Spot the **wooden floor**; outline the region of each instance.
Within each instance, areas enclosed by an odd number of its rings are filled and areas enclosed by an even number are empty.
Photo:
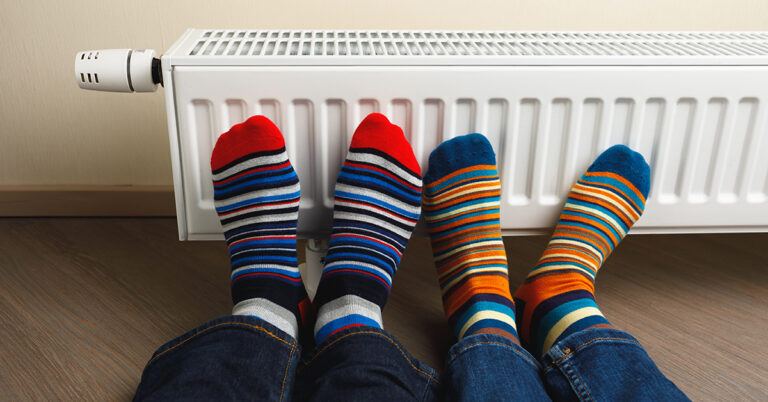
[[[229,313],[228,262],[223,242],[178,242],[174,219],[48,219],[0,218],[0,400],[126,400],[132,397],[142,369],[154,349],[167,340],[207,320]],[[664,373],[695,400],[768,400],[768,234],[739,234],[731,235],[674,235],[633,236],[626,239],[600,272],[597,282],[597,298],[602,311],[613,324],[637,336]],[[439,369],[451,340],[441,307],[428,242],[423,237],[412,240],[393,286],[392,296],[384,314],[385,327],[393,333],[419,358]],[[513,287],[520,283],[529,267],[535,263],[547,240],[543,237],[506,238]]]

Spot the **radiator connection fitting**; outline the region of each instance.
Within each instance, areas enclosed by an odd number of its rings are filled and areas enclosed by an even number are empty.
[[[77,52],[75,60],[75,72],[76,80],[80,88],[84,89],[113,92],[154,92],[158,84],[162,84],[161,64],[154,50],[148,49],[143,50],[123,49],[103,49]]]

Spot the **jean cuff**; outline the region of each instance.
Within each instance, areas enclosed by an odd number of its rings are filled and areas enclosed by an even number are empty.
[[[449,363],[460,355],[478,347],[489,348],[499,348],[504,349],[515,356],[516,359],[529,365],[536,370],[542,369],[540,363],[526,350],[522,346],[503,336],[494,334],[485,334],[481,333],[472,335],[464,338],[452,346],[448,353],[448,361]]]
[[[315,349],[304,357],[299,370],[308,365],[332,348],[341,345],[346,342],[355,340],[359,340],[363,337],[369,337],[376,340],[385,342],[399,351],[412,367],[413,369],[437,383],[439,383],[439,376],[436,370],[412,356],[402,344],[390,333],[384,329],[368,326],[355,326],[337,332],[329,336],[314,348]]]
[[[235,315],[220,317],[205,323],[164,344],[155,351],[147,365],[147,367],[160,358],[179,349],[185,344],[191,341],[211,334],[219,331],[230,330],[235,330],[248,331],[263,336],[272,338],[289,349],[298,347],[296,340],[291,336],[269,323],[255,316]]]
[[[540,363],[546,370],[562,361],[570,358],[582,351],[588,348],[607,343],[616,344],[625,344],[634,345],[642,350],[642,347],[637,339],[624,331],[613,328],[592,328],[579,331],[554,344],[540,359]]]

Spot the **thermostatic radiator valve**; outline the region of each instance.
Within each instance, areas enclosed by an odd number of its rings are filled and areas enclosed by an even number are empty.
[[[160,63],[154,50],[148,49],[143,50],[123,49],[104,49],[77,52],[75,60],[75,73],[77,82],[80,88],[94,90],[116,92],[152,92],[156,90],[158,83],[162,85],[162,77]]]

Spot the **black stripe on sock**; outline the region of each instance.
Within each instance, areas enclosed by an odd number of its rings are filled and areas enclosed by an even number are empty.
[[[213,175],[219,174],[224,171],[245,161],[256,158],[267,156],[276,155],[286,151],[284,146],[278,149],[262,151],[251,153],[236,159],[219,168],[212,171]],[[283,163],[283,161],[279,163]]]
[[[288,165],[286,168],[275,170],[266,171],[252,176],[244,176],[242,177],[222,185],[216,185],[214,182],[214,189],[221,191],[242,184],[249,181],[257,181],[257,182],[270,177],[285,175],[291,172],[292,168]],[[243,173],[245,172],[238,172],[232,176]],[[254,169],[262,168],[264,166],[260,166]],[[272,183],[270,183],[271,188]]]
[[[231,291],[233,306],[244,300],[255,298],[263,298],[271,301],[292,312],[297,318],[297,323],[301,323],[298,303],[303,299],[306,294],[303,284],[299,282],[296,286],[277,279],[265,277],[255,277],[253,278],[241,278],[232,285]]]
[[[414,197],[419,197],[421,193],[419,190],[415,190],[388,176],[380,174],[381,173],[370,171],[360,171],[360,169],[344,165],[341,170],[351,176],[361,176],[383,181],[390,185],[403,191],[403,192],[413,194]],[[381,169],[383,168],[372,164],[362,163],[359,164],[363,164]],[[398,176],[394,173],[390,172],[393,176]],[[354,171],[351,169],[358,169]]]
[[[359,275],[351,273],[340,273],[327,277],[323,277],[320,282],[314,301],[317,306],[321,306],[329,302],[345,295],[355,295],[363,298],[376,304],[383,309],[389,295],[389,291],[384,284],[377,280],[363,275]]]
[[[385,216],[374,214],[366,210],[357,208],[338,205],[334,205],[334,211],[350,212],[354,214],[367,216],[371,218],[386,222],[392,225],[403,229],[409,232],[413,231],[413,224],[407,224],[399,222]],[[383,228],[380,228],[380,230],[387,230]]]

